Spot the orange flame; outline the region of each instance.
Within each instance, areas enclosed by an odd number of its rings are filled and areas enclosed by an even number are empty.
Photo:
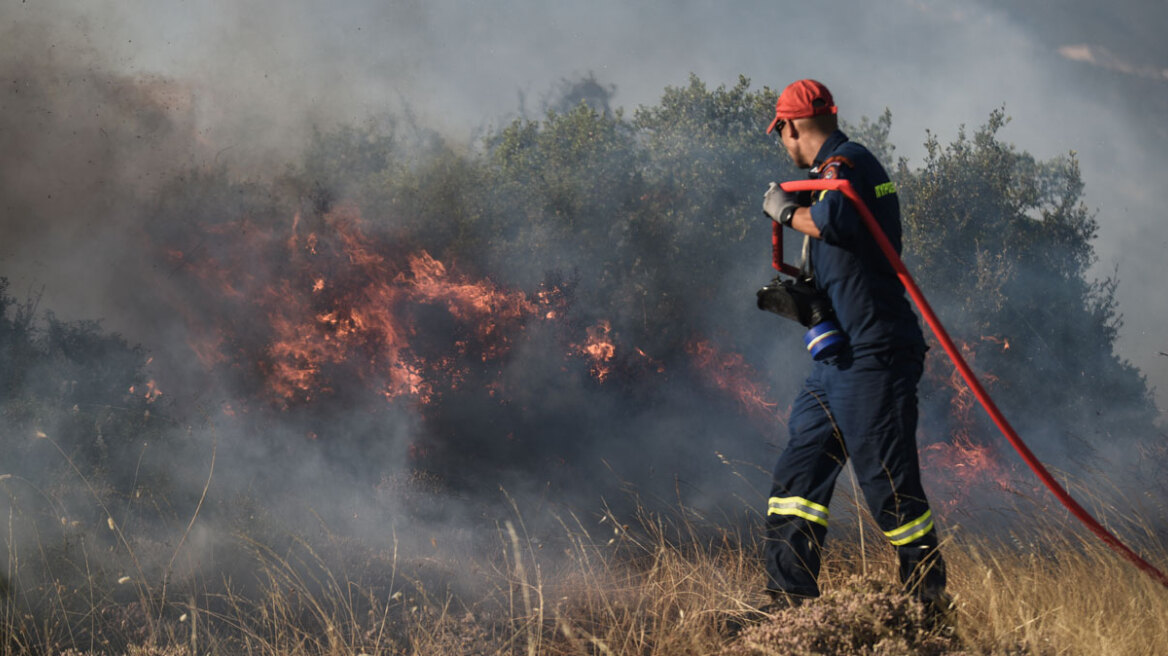
[[[709,385],[731,395],[743,408],[749,416],[762,421],[772,421],[777,418],[785,423],[786,417],[777,411],[777,403],[768,400],[768,391],[764,384],[756,380],[756,373],[741,354],[723,351],[707,340],[693,339],[686,346],[686,351],[697,370]]]
[[[534,301],[522,292],[503,289],[489,280],[469,278],[422,250],[396,259],[393,245],[366,235],[357,211],[344,206],[324,217],[320,233],[301,234],[306,223],[296,214],[288,237],[241,222],[232,229],[220,224],[203,229],[229,242],[220,258],[187,263],[187,268],[228,302],[247,308],[258,306],[266,318],[266,325],[246,327],[267,336],[257,364],[272,398],[283,404],[308,402],[334,391],[333,375],[340,369],[380,391],[388,399],[407,398],[425,406],[443,389],[455,389],[467,378],[467,357],[486,363],[505,355],[529,318],[554,317],[561,301],[558,290],[542,290]],[[191,349],[208,370],[247,353],[224,354],[224,346],[237,335],[238,327],[208,327],[198,312],[184,311],[192,330]],[[441,307],[453,323],[452,353],[428,353],[417,345],[419,307]],[[275,255],[288,263],[272,272],[256,272],[252,264],[257,252]],[[246,236],[248,244],[238,246],[235,232]],[[281,276],[272,282],[260,277],[271,273]]]
[[[141,396],[145,399],[147,403],[152,403],[163,394],[159,389],[155,380],[149,380],[145,385],[145,389],[142,389],[135,385],[130,386],[128,391],[132,395]]]
[[[941,488],[940,500],[943,506],[953,508],[965,502],[973,488],[988,485],[996,489],[1008,491],[1012,490],[1012,472],[1001,463],[995,450],[988,445],[973,443],[967,435],[957,435],[951,443],[936,443],[925,447],[921,450],[922,470],[930,474],[934,480],[932,486]]]
[[[985,342],[989,342],[1000,346],[1003,352],[1010,349],[1010,344],[1008,338],[1001,338],[994,336],[981,336],[980,339]]]
[[[1002,490],[1012,490],[1012,471],[1001,462],[996,449],[974,437],[974,423],[978,408],[975,395],[954,367],[946,377],[935,367],[930,367],[930,377],[946,380],[955,393],[951,402],[950,418],[955,431],[950,441],[931,444],[921,449],[922,472],[931,480],[931,487],[940,488],[941,505],[955,507],[965,501],[975,487],[986,485]],[[969,344],[958,341],[957,344],[966,360],[973,366],[977,354]],[[996,382],[998,377],[981,371],[979,375],[986,385]],[[1008,341],[983,336],[981,340],[1008,348]]]
[[[664,373],[665,371],[665,367],[663,363],[650,356],[641,348],[636,348],[635,351],[642,359],[645,365],[659,374]]]
[[[616,349],[611,337],[611,323],[607,320],[602,320],[598,323],[586,329],[587,340],[582,344],[573,345],[573,351],[588,358],[591,362],[590,373],[598,382],[604,382],[611,372],[611,363],[615,355]]]

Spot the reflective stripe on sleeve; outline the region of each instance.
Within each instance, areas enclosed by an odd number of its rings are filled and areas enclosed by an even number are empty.
[[[769,500],[768,515],[787,515],[796,516],[822,525],[826,527],[828,523],[829,512],[827,507],[799,497],[771,497]]]
[[[878,199],[886,195],[894,193],[897,191],[894,183],[890,182],[886,182],[878,185],[874,189],[876,198]]]
[[[883,532],[894,546],[901,546],[912,542],[923,536],[931,530],[934,525],[930,509],[921,516],[916,519],[890,531]]]

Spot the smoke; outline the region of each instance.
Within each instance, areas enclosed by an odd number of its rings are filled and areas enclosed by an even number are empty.
[[[516,0],[472,9],[460,2],[360,2],[325,8],[317,3],[30,3],[5,6],[0,117],[0,271],[18,293],[43,291],[42,305],[66,319],[102,318],[105,327],[147,347],[177,386],[161,388],[177,419],[160,448],[148,447],[137,464],[178,489],[199,491],[206,481],[212,446],[221,457],[214,479],[224,496],[299,518],[311,511],[354,534],[378,536],[401,529],[422,545],[441,528],[462,546],[476,543],[471,529],[500,516],[498,481],[526,506],[562,504],[592,509],[631,488],[643,495],[729,514],[766,483],[760,470],[734,475],[735,462],[770,462],[780,425],[759,426],[692,372],[676,373],[681,354],[649,351],[642,361],[627,349],[606,389],[577,348],[604,318],[617,335],[632,335],[644,316],[608,315],[583,303],[565,308],[562,323],[525,317],[522,335],[503,356],[481,356],[461,391],[444,398],[437,417],[418,409],[416,392],[390,403],[377,395],[387,380],[344,377],[364,373],[338,364],[315,373],[334,384],[333,405],[321,410],[266,392],[240,403],[240,392],[272,372],[239,370],[240,353],[262,361],[253,306],[277,313],[279,298],[256,302],[259,286],[295,276],[247,265],[249,238],[266,229],[278,235],[256,247],[280,249],[295,217],[321,222],[345,200],[301,194],[267,198],[287,164],[311,148],[314,133],[391,114],[407,172],[437,140],[457,154],[477,148],[475,138],[519,115],[538,117],[563,79],[590,75],[623,108],[654,104],[665,86],[682,84],[691,71],[712,85],[733,83],[739,73],[776,88],[805,75],[827,82],[849,121],[893,110],[892,140],[912,162],[922,157],[926,129],[947,137],[1004,104],[1014,119],[1006,135],[1041,159],[1076,149],[1082,162],[1090,204],[1100,207],[1099,272],[1119,271],[1122,349],[1163,393],[1168,387],[1163,295],[1156,293],[1165,233],[1163,188],[1151,185],[1166,136],[1155,111],[1131,111],[1133,97],[1149,108],[1164,108],[1164,83],[1143,73],[1164,65],[1164,52],[1132,53],[1111,42],[1066,50],[1083,42],[1007,8],[951,2],[848,3],[830,8],[763,3],[592,3],[567,6]],[[757,262],[726,262],[712,316],[680,316],[685,328],[708,335],[732,318],[742,325],[774,326],[734,299],[763,280],[765,249]],[[754,374],[772,387],[777,413],[793,394],[803,370],[762,367],[791,360],[795,337],[775,339],[777,328],[744,345]],[[507,291],[535,299],[548,273],[499,249],[481,262]],[[462,338],[469,325],[414,297],[407,308],[419,328],[418,363],[443,339]],[[236,307],[210,295],[189,263],[209,252],[230,272],[255,276]],[[189,355],[197,325],[219,313],[231,318],[225,359],[208,370]],[[561,283],[595,274],[596,253],[557,244],[552,233],[543,237],[564,264]],[[415,462],[444,462],[444,481],[422,495],[409,476]],[[388,242],[411,217],[388,214],[374,232]],[[454,172],[449,181],[467,193],[467,204],[495,191],[468,184]],[[510,391],[507,408],[478,392],[496,384]],[[484,272],[448,263],[452,277],[469,284]],[[180,257],[160,256],[159,245],[186,247]],[[225,188],[230,195],[198,197],[197,190]],[[397,259],[391,276],[409,275],[405,259]],[[130,481],[138,474],[126,461],[116,471]],[[650,280],[639,293],[650,299],[658,290]],[[199,548],[212,553],[215,538],[205,537]],[[761,188],[727,191],[753,197]],[[653,363],[670,357],[665,375]],[[1098,38],[1121,39],[1120,27]],[[529,431],[512,443],[515,425]],[[1061,12],[1086,18],[1087,8]]]
[[[1158,24],[1156,7],[1130,2],[1100,24],[1089,4],[902,2],[889,6],[781,7],[750,1],[716,9],[699,2],[626,5],[614,2],[567,8],[517,0],[472,12],[456,2],[349,3],[324,10],[313,4],[159,3],[131,9],[119,3],[28,3],[5,8],[7,81],[5,138],[38,139],[36,153],[20,171],[35,179],[27,186],[18,172],[6,173],[5,273],[20,287],[46,286],[46,302],[67,316],[106,316],[111,327],[132,335],[134,320],[121,326],[104,299],[110,284],[84,290],[53,256],[74,235],[120,238],[125,232],[93,215],[102,202],[83,203],[84,211],[53,211],[53,230],[32,219],[56,185],[55,208],[112,173],[141,185],[182,163],[231,162],[252,170],[300,151],[309,125],[361,120],[388,110],[406,111],[440,132],[462,140],[521,111],[539,113],[539,99],[561,79],[589,71],[617,89],[616,104],[629,108],[655,102],[665,84],[680,84],[690,72],[716,85],[743,72],[757,82],[780,86],[796,75],[816,76],[831,85],[848,119],[894,110],[892,140],[910,160],[919,157],[926,128],[946,139],[958,125],[976,126],[1002,104],[1014,119],[1007,135],[1041,159],[1075,149],[1083,162],[1089,204],[1102,210],[1098,276],[1118,271],[1120,308],[1128,324],[1120,337],[1121,353],[1143,369],[1154,386],[1168,391],[1168,363],[1161,333],[1165,308],[1157,300],[1158,253],[1168,241],[1160,216],[1165,199],[1155,185],[1145,185],[1167,135],[1153,119],[1168,105],[1168,88],[1139,72],[1164,69],[1163,43],[1146,26]],[[180,123],[188,147],[161,140],[151,125],[127,126],[136,118],[108,97],[110,83],[101,77],[120,80],[123,92],[154,94],[156,127]],[[117,121],[134,132],[119,139],[103,121]],[[1066,52],[1113,53],[1111,58],[1066,58]],[[32,175],[48,166],[54,176]]]

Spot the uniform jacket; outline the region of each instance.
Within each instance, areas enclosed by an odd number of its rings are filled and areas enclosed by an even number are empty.
[[[808,257],[816,286],[829,295],[841,327],[847,336],[854,356],[907,347],[924,348],[923,336],[918,319],[906,297],[905,289],[850,201],[840,191],[814,192],[810,215],[821,234],[821,239],[810,239]],[[823,144],[811,168],[811,178],[848,180],[870,209],[898,253],[901,249],[901,225],[898,195],[884,168],[866,148],[850,140],[838,129]]]

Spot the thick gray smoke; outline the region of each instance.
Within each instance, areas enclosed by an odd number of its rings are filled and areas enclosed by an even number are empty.
[[[1143,26],[1163,23],[1163,9],[1130,3],[1131,15],[1116,12],[1108,26],[1081,27],[1096,14],[1088,2],[1059,7],[1058,22],[1008,3],[912,2],[782,6],[764,2],[547,3],[525,0],[483,4],[420,1],[358,2],[332,8],[312,2],[113,3],[42,2],[4,5],[0,43],[0,272],[17,296],[42,290],[41,305],[65,319],[96,318],[189,376],[189,386],[162,392],[189,406],[165,454],[148,451],[135,466],[169,475],[168,485],[198,492],[210,465],[211,443],[233,460],[218,467],[216,482],[248,502],[309,508],[352,532],[384,536],[402,516],[429,518],[407,526],[419,544],[431,539],[430,527],[473,526],[490,502],[468,496],[419,500],[397,493],[408,468],[402,460],[418,433],[445,429],[399,407],[356,405],[344,428],[361,439],[305,453],[282,446],[331,429],[302,414],[210,421],[238,389],[201,376],[198,362],[183,363],[190,322],[173,314],[174,295],[192,292],[179,281],[184,273],[150,251],[160,234],[195,234],[187,218],[157,211],[160,191],[184,187],[174,176],[222,166],[233,179],[269,181],[308,147],[312,131],[392,113],[405,131],[436,131],[458,148],[474,149],[476,136],[521,114],[538,117],[563,80],[592,74],[601,85],[615,84],[614,104],[628,108],[656,102],[665,86],[683,84],[691,71],[711,85],[732,84],[740,73],[773,87],[807,75],[827,82],[849,121],[891,109],[897,153],[919,162],[927,129],[949,140],[960,125],[977,126],[998,106],[1015,118],[1004,134],[1041,160],[1075,150],[1082,162],[1089,204],[1100,207],[1099,273],[1120,275],[1121,352],[1140,368],[1168,403],[1168,337],[1159,332],[1167,313],[1158,275],[1168,233],[1161,215],[1168,197],[1155,166],[1168,134],[1151,120],[1168,107],[1168,52]],[[544,357],[542,347],[563,347],[553,330],[535,334],[516,352],[502,379],[528,391],[548,415],[534,420],[554,443],[582,427],[604,434],[586,467],[564,469],[563,477],[596,476],[598,454],[612,459],[610,491],[627,479],[645,491],[715,510],[738,504],[737,493],[749,504],[765,474],[751,470],[742,488],[717,488],[735,479],[713,454],[719,449],[767,466],[774,452],[736,436],[731,414],[699,411],[708,400],[674,378],[646,399],[615,400],[581,384],[555,384],[564,369]],[[561,502],[557,490],[581,491],[589,481],[557,481],[555,471],[507,478],[524,503]],[[722,286],[728,295],[758,282],[759,267],[739,261],[728,268]],[[216,214],[240,206],[234,199],[204,199],[201,217],[213,223],[240,219]],[[482,416],[484,433],[494,430],[481,406],[444,415],[456,429]],[[768,372],[781,404],[793,394],[799,373]],[[249,205],[263,211],[308,209],[320,199],[293,198]],[[531,293],[542,271],[526,271],[521,262],[507,264],[505,273]],[[566,273],[588,276],[590,262],[565,248]],[[492,460],[465,442],[458,463]],[[144,291],[138,280],[176,280],[162,286],[171,296]],[[653,408],[688,408],[691,412],[660,416]],[[204,534],[198,544],[212,551],[216,537]],[[481,487],[494,471],[469,476]],[[636,317],[610,317],[617,323],[636,324]],[[678,445],[678,438],[709,440]]]
[[[312,3],[158,3],[130,8],[120,3],[31,2],[5,7],[5,81],[6,150],[3,270],[17,288],[45,286],[45,303],[67,317],[105,316],[108,326],[136,338],[136,320],[124,321],[104,303],[112,287],[105,275],[121,258],[75,258],[68,264],[90,273],[82,286],[57,255],[98,239],[123,240],[118,223],[95,218],[110,201],[75,202],[85,195],[123,189],[113,177],[148,186],[153,175],[179,164],[226,161],[246,166],[298,151],[308,124],[359,120],[386,110],[410,110],[428,126],[459,138],[524,110],[535,113],[556,80],[590,72],[618,89],[617,104],[629,107],[655,102],[665,84],[681,84],[690,71],[714,85],[744,73],[760,84],[780,86],[796,75],[818,76],[833,88],[846,117],[875,116],[888,106],[895,117],[891,139],[910,160],[918,157],[926,128],[947,139],[959,125],[975,126],[1002,104],[1014,120],[1006,136],[1041,159],[1076,150],[1082,160],[1089,204],[1101,208],[1098,275],[1120,274],[1119,298],[1126,325],[1120,336],[1121,353],[1146,372],[1162,407],[1168,388],[1158,261],[1168,237],[1160,217],[1167,198],[1153,181],[1167,135],[1156,119],[1168,106],[1165,45],[1150,26],[1163,24],[1163,7],[1137,2],[1118,3],[1103,21],[1090,3],[907,2],[818,7],[746,2],[714,6],[701,2],[629,4],[613,2],[566,7],[517,0],[471,10],[457,2],[352,3],[323,9]],[[119,103],[118,94],[147,96],[154,118]],[[179,130],[190,148],[168,147],[159,130]]]

